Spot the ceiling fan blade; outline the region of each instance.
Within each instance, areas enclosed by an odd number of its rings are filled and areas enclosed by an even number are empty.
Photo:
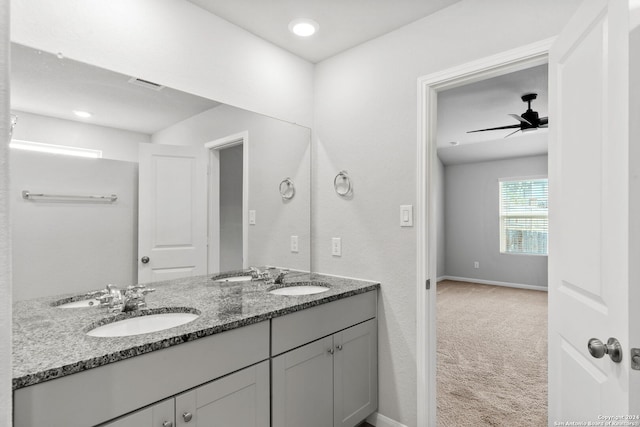
[[[520,129],[517,130],[505,136],[504,138],[506,138],[522,130]]]
[[[546,127],[548,124],[548,117],[541,117],[539,120],[539,127]]]
[[[527,120],[518,115],[514,114],[508,114],[508,115],[521,122],[532,126],[532,123],[531,123]]]
[[[512,125],[499,127],[483,129],[470,131],[467,131],[467,133],[472,133],[477,132],[488,131],[505,129],[509,129],[520,128],[520,125],[518,124],[516,125]]]

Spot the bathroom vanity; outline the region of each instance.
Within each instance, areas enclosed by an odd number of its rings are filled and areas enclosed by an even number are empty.
[[[122,427],[157,426],[168,427],[217,425],[245,427],[355,426],[377,409],[377,283],[317,275],[313,275],[312,282],[321,282],[330,290],[312,295],[273,295],[262,281],[215,282],[204,276],[153,283],[156,291],[147,296],[148,308],[152,310],[186,308],[200,315],[197,319],[180,326],[146,334],[116,337],[95,337],[85,334],[91,327],[110,315],[99,307],[65,309],[53,305],[61,298],[45,298],[15,302],[14,307],[14,426],[96,426]]]

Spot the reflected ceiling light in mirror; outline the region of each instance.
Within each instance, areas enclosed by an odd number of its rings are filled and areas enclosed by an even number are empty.
[[[83,148],[50,144],[44,143],[40,143],[29,141],[17,140],[13,139],[10,143],[9,147],[13,149],[17,149],[44,153],[65,155],[70,156],[90,158],[102,158],[102,151],[98,150]]]
[[[457,141],[451,141],[448,143],[452,146],[458,146],[459,144],[459,142]]]
[[[76,116],[82,118],[89,118],[93,115],[92,114],[86,111],[79,110],[75,110],[73,111]]]
[[[298,36],[303,37],[308,37],[312,35],[317,32],[319,28],[319,24],[313,20],[305,18],[299,18],[301,19],[296,19],[290,22],[288,27],[291,32]]]

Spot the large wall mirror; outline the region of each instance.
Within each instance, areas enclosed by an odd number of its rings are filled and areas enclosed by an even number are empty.
[[[162,86],[162,82],[149,82],[13,43],[11,81],[11,113],[16,119],[10,150],[13,278],[14,300],[100,289],[109,283],[122,285],[267,266],[310,272],[310,223],[310,129]]]

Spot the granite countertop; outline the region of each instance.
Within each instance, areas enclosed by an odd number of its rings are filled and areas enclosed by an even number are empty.
[[[379,288],[379,283],[334,277],[316,274],[290,273],[284,282],[319,281],[330,287],[329,291],[311,295],[297,296],[280,296],[267,293],[270,286],[261,281],[215,283],[210,275],[171,280],[148,284],[157,290],[146,296],[147,309],[157,311],[172,311],[164,309],[180,307],[195,310],[201,314],[197,319],[184,325],[162,331],[125,337],[104,338],[87,336],[84,332],[111,315],[105,309],[95,307],[64,309],[51,305],[71,294],[20,301],[13,303],[13,386],[14,390],[100,366],[236,328],[260,322],[283,315]]]

